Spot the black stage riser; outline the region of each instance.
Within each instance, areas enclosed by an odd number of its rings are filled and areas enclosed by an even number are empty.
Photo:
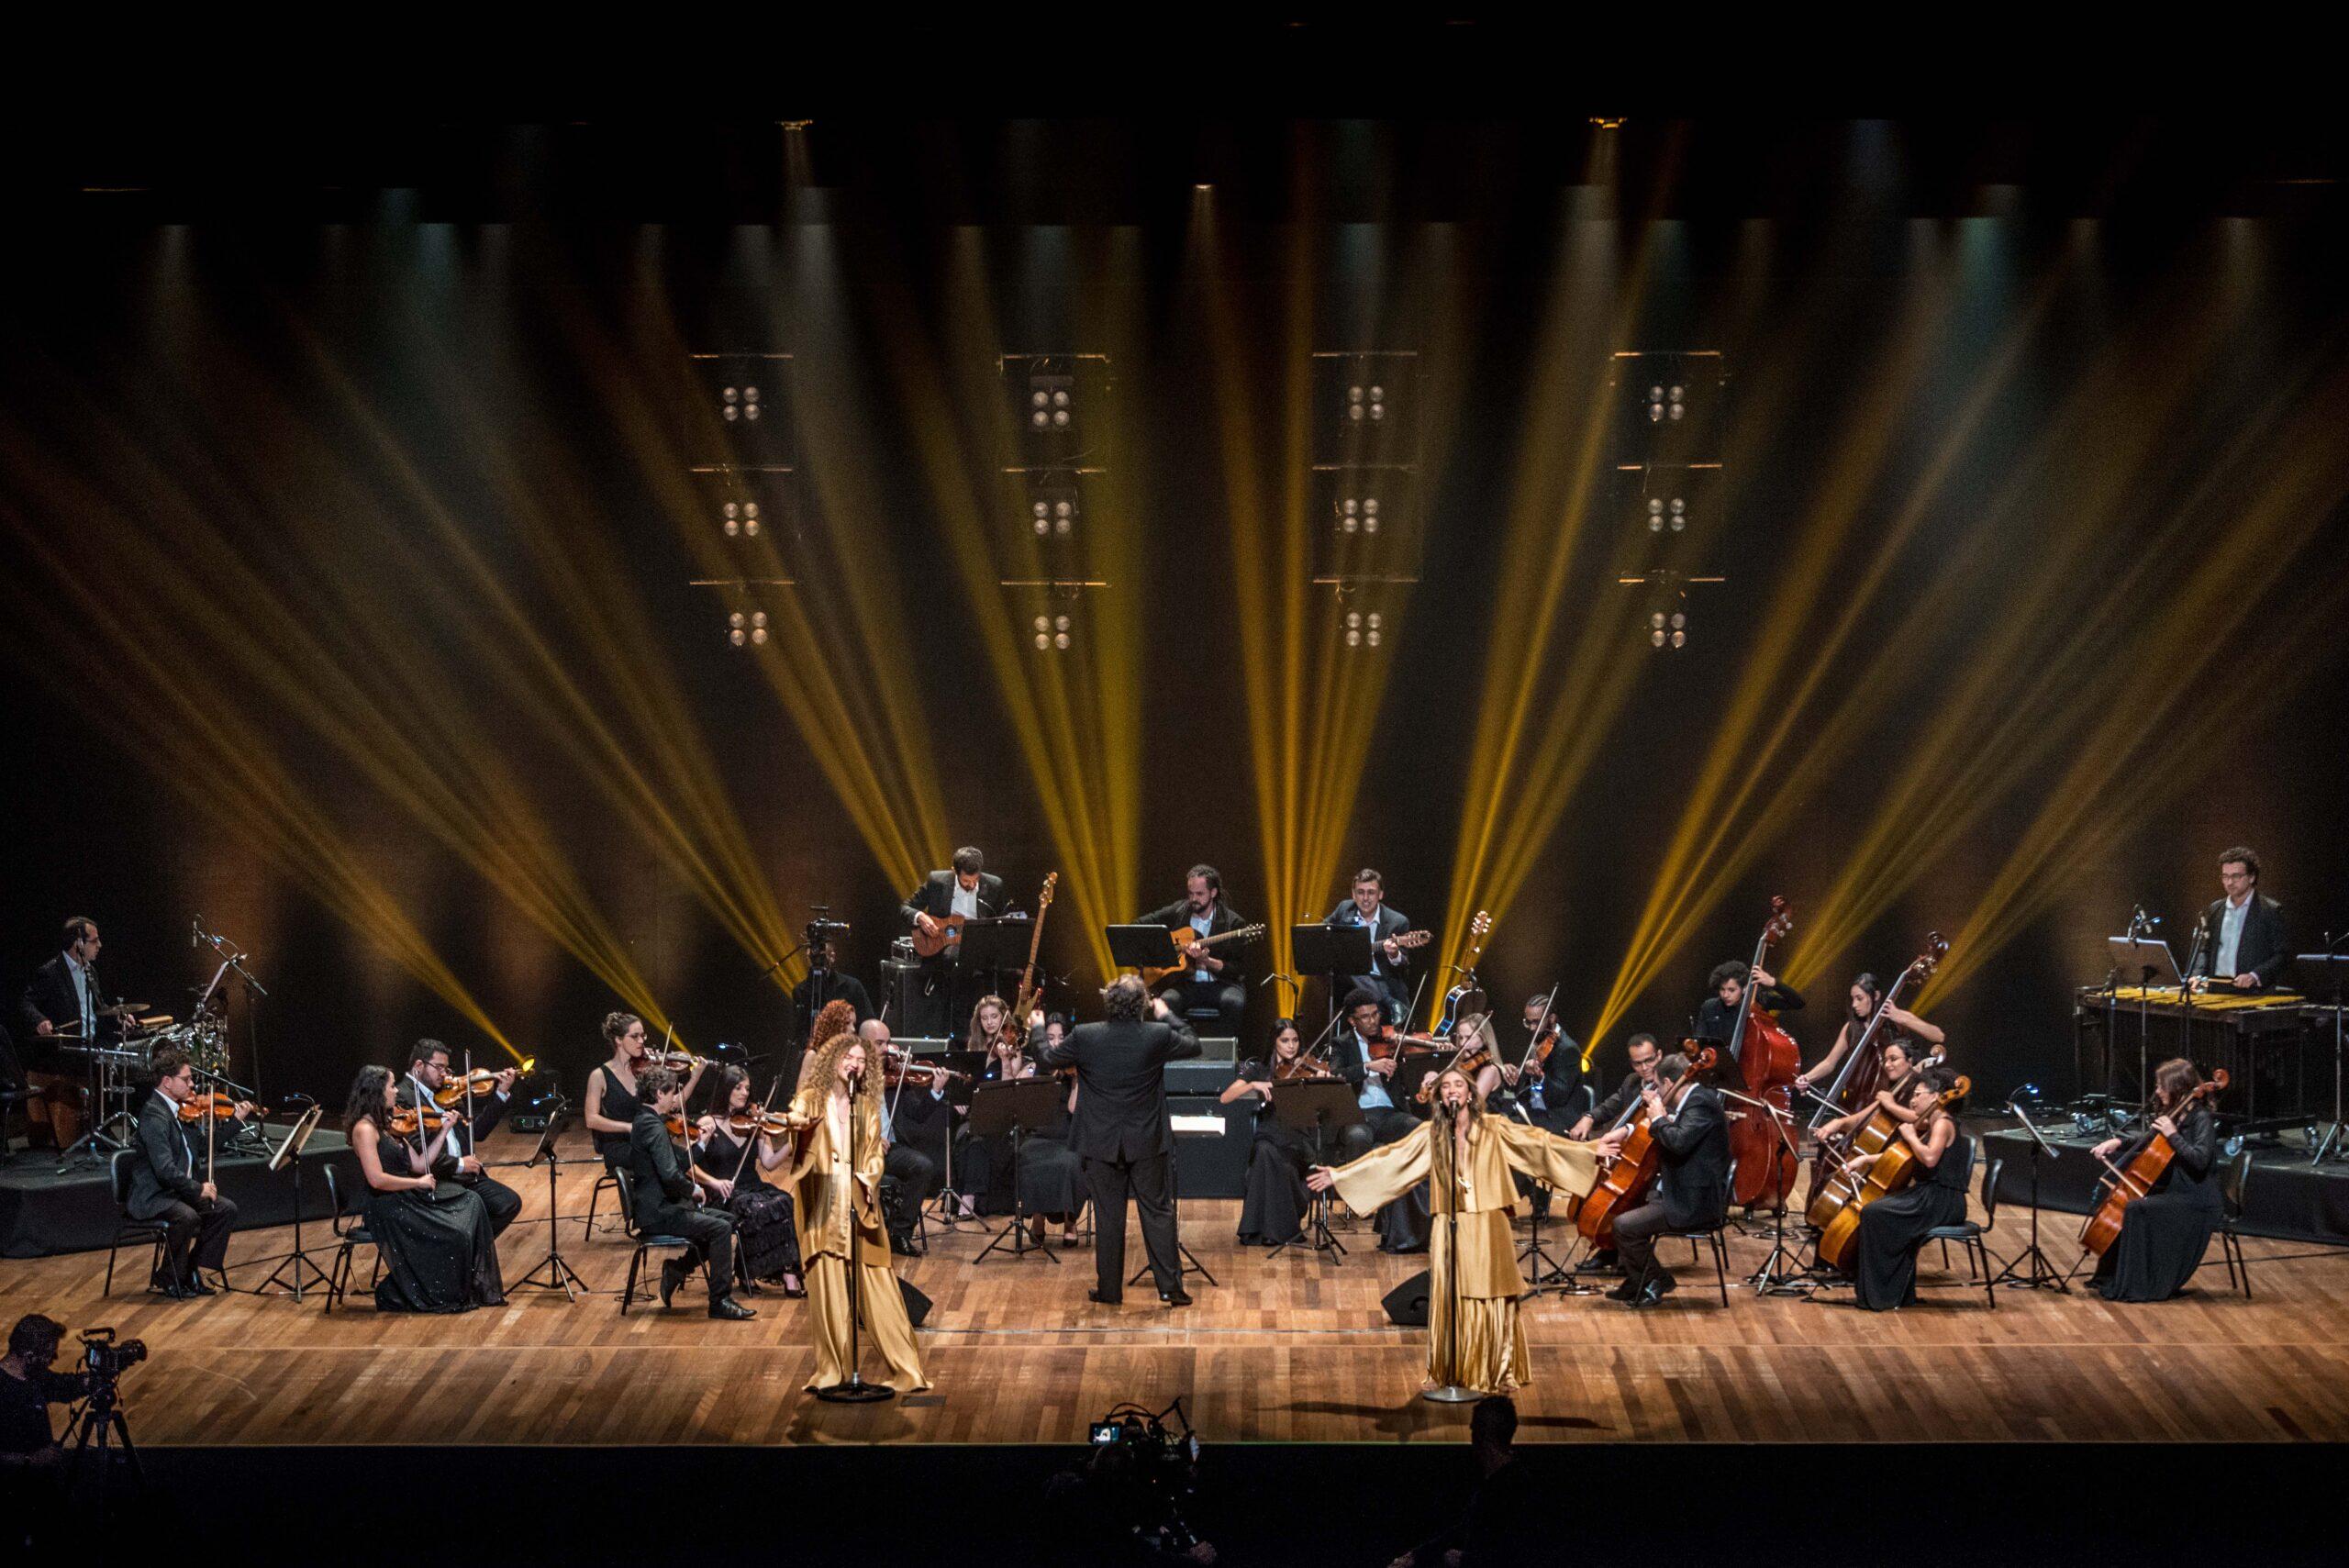
[[[2260,1236],[2349,1246],[2349,1166],[2332,1164],[2312,1170],[2306,1153],[2263,1151],[2255,1153],[2244,1190],[2243,1232]],[[2087,1213],[2094,1185],[2104,1169],[2088,1156],[2095,1140],[2053,1139],[2060,1158],[2041,1157],[2039,1200],[2043,1209],[2076,1214]],[[2029,1202],[2031,1181],[2030,1140],[2018,1130],[1986,1135],[1986,1157],[2006,1161],[1998,1186],[1999,1204],[2020,1214]]]
[[[83,1165],[62,1174],[56,1173],[54,1151],[21,1151],[10,1165],[0,1168],[0,1257],[28,1258],[106,1249],[121,1220],[104,1164]],[[292,1170],[271,1173],[262,1155],[238,1154],[219,1157],[215,1171],[219,1189],[239,1209],[238,1229],[291,1224],[295,1217]],[[321,1131],[312,1136],[302,1161],[303,1216],[325,1235],[329,1210],[323,1165],[331,1162],[347,1203],[355,1199],[360,1190],[357,1162],[341,1134]]]

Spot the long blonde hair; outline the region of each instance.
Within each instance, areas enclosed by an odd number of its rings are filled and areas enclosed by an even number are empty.
[[[882,1073],[878,1050],[865,1041],[855,1029],[829,1035],[819,1049],[807,1082],[794,1096],[794,1109],[818,1121],[827,1115],[841,1060],[850,1049],[863,1045],[867,1057],[866,1068],[853,1092],[852,1113],[860,1124],[857,1135],[860,1145],[867,1151],[879,1151],[882,1100]]]
[[[1007,1027],[1010,1024],[1010,1004],[999,995],[989,994],[979,998],[974,1006],[970,1018],[966,1038],[966,1051],[992,1057],[994,1051],[994,1040],[1000,1036],[983,1033],[980,1022],[980,1012],[991,1006],[996,1008]]]

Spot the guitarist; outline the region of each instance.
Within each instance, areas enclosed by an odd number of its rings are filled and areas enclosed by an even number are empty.
[[[1383,904],[1383,875],[1374,868],[1363,868],[1353,880],[1349,899],[1341,901],[1322,923],[1332,928],[1369,928],[1375,950],[1374,972],[1353,978],[1358,987],[1369,989],[1381,1002],[1388,1022],[1402,1024],[1411,991],[1410,962],[1407,951],[1397,940],[1413,925],[1406,915]]]
[[[1170,977],[1156,995],[1177,1015],[1189,1018],[1193,1009],[1214,1008],[1219,1016],[1213,1035],[1236,1038],[1241,1032],[1246,998],[1246,977],[1236,956],[1237,942],[1227,942],[1219,947],[1196,950],[1191,966]],[[1202,862],[1188,870],[1186,897],[1138,917],[1135,923],[1178,929],[1186,925],[1201,940],[1241,929],[1248,922],[1226,904],[1219,871]]]
[[[929,939],[941,934],[952,917],[990,918],[1002,915],[1005,906],[1002,878],[984,871],[984,855],[978,848],[965,846],[953,853],[951,868],[935,871],[902,903],[901,915],[910,929]],[[950,1032],[949,1021],[966,1018],[978,995],[990,989],[991,976],[963,973],[959,963],[959,940],[922,962],[920,992],[925,1017],[905,1023],[921,1036],[941,1036]]]

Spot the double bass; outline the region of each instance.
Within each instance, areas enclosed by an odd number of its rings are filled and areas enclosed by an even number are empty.
[[[2153,1129],[2145,1147],[2132,1159],[2125,1169],[2108,1166],[2115,1177],[2110,1192],[2084,1223],[2079,1239],[2086,1254],[2099,1257],[2121,1233],[2128,1206],[2153,1192],[2175,1158],[2176,1148],[2167,1136]],[[2221,1068],[2165,1113],[2174,1123],[2197,1101],[2214,1097],[2227,1088],[2231,1076]]]
[[[1822,1232],[1853,1198],[1856,1184],[1837,1177],[1828,1167],[1839,1166],[1855,1155],[1880,1154],[1898,1141],[1898,1129],[1901,1123],[1891,1112],[1880,1107],[1845,1140],[1840,1153],[1822,1140],[1814,1160],[1813,1188],[1806,1213],[1807,1222]],[[1942,1063],[1944,1055],[1937,1051],[1918,1062],[1918,1070]]]
[[[1648,1112],[1642,1103],[1620,1151],[1582,1200],[1575,1218],[1578,1233],[1594,1247],[1607,1246],[1616,1217],[1636,1204],[1655,1175],[1661,1154],[1653,1140]],[[1669,1085],[1660,1085],[1660,1097],[1667,1099],[1702,1073],[1709,1072],[1718,1059],[1716,1050],[1687,1041],[1687,1067]]]
[[[1745,1094],[1791,1118],[1791,1086],[1801,1067],[1798,1044],[1768,1011],[1754,1006],[1757,991],[1751,972],[1763,966],[1770,950],[1792,929],[1791,906],[1784,896],[1772,897],[1770,917],[1758,938],[1731,1037]],[[1748,1208],[1783,1208],[1796,1179],[1797,1162],[1790,1144],[1780,1137],[1775,1117],[1755,1112],[1730,1121],[1730,1144],[1736,1165],[1733,1201]]]
[[[1909,1184],[1915,1179],[1919,1167],[1913,1150],[1896,1134],[1861,1179],[1850,1184],[1847,1199],[1820,1233],[1816,1249],[1820,1261],[1840,1270],[1848,1270],[1855,1249],[1861,1218],[1866,1207],[1875,1200]],[[1970,1092],[1970,1080],[1963,1076],[1939,1096],[1935,1113],[1916,1124],[1920,1138],[1939,1116],[1950,1114],[1947,1108]]]

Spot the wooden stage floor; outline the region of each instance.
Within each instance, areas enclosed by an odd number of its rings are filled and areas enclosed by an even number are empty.
[[[1338,1267],[1295,1250],[1274,1260],[1234,1243],[1235,1202],[1196,1202],[1184,1209],[1184,1239],[1220,1284],[1192,1283],[1197,1306],[1172,1312],[1143,1284],[1118,1309],[1088,1304],[1090,1250],[973,1266],[987,1232],[967,1228],[901,1268],[937,1305],[920,1339],[935,1389],[876,1407],[826,1407],[800,1392],[810,1366],[797,1303],[762,1295],[751,1324],[715,1324],[694,1308],[616,1310],[628,1246],[565,1221],[563,1248],[596,1292],[580,1299],[516,1289],[506,1307],[451,1318],[378,1317],[365,1296],[328,1318],[310,1300],[239,1294],[180,1304],[139,1290],[146,1255],[125,1255],[112,1299],[100,1296],[104,1253],[0,1264],[0,1321],[39,1309],[76,1329],[102,1323],[147,1340],[153,1355],[123,1383],[140,1444],[1072,1443],[1093,1418],[1128,1398],[1162,1406],[1178,1396],[1208,1441],[1386,1442],[1464,1437],[1466,1410],[1418,1400],[1422,1336],[1386,1325],[1380,1297],[1424,1261],[1376,1254],[1366,1227],[1340,1231],[1353,1251]],[[1757,1297],[1733,1284],[1726,1310],[1696,1269],[1659,1310],[1545,1295],[1527,1307],[1535,1384],[1520,1397],[1522,1441],[2271,1441],[2349,1440],[2349,1252],[2253,1239],[2254,1300],[2230,1290],[2216,1251],[2186,1298],[2162,1306],[2114,1307],[2089,1294],[2001,1291],[1994,1312],[1962,1277],[1929,1265],[1917,1308],[1864,1315],[1835,1290],[1816,1300]],[[502,1247],[509,1282],[546,1251],[546,1188],[540,1172],[508,1171],[528,1206]],[[289,1230],[239,1233],[231,1248],[232,1281],[250,1287],[268,1272],[236,1262],[284,1250]],[[584,1161],[564,1175],[563,1213],[583,1216],[596,1166]],[[1768,1241],[1731,1231],[1731,1276],[1758,1265]],[[1992,1251],[2018,1250],[2028,1215],[2002,1211]],[[2075,1220],[2049,1216],[2048,1251],[2068,1263]]]

